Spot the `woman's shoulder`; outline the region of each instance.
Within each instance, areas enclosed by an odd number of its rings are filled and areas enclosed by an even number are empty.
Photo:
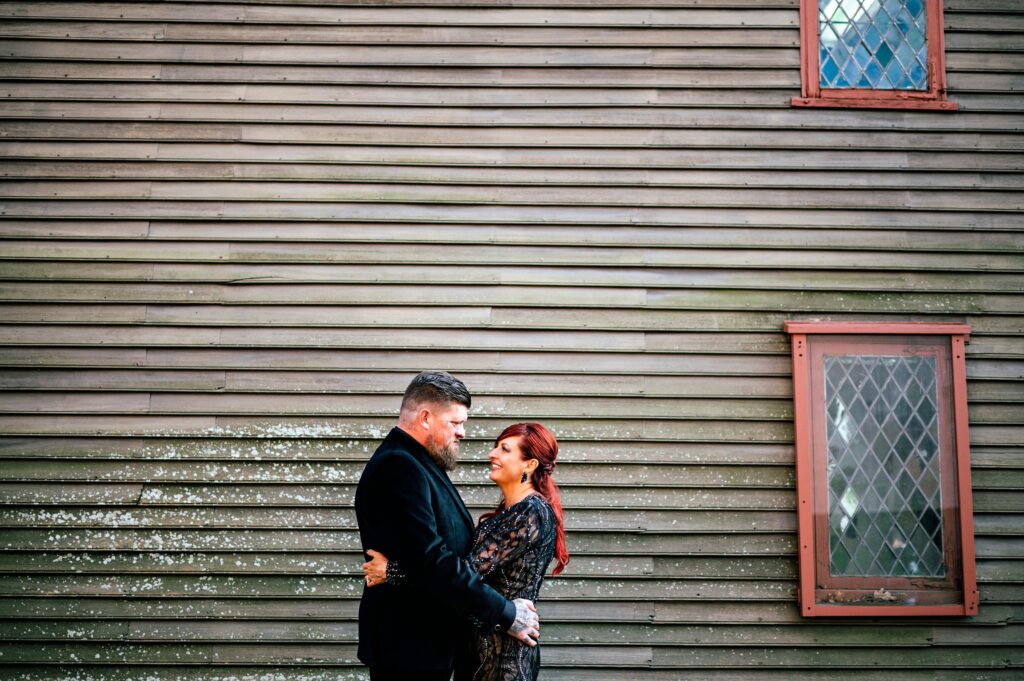
[[[545,509],[549,512],[551,509],[550,504],[540,493],[534,492],[523,499],[520,503],[526,504],[530,507],[539,511]]]
[[[548,501],[538,494],[532,494],[504,509],[492,516],[480,520],[480,527],[491,526],[499,526],[529,524],[537,524],[546,525],[554,521],[554,514]]]
[[[539,494],[532,494],[520,502],[523,506],[523,514],[536,517],[542,524],[546,525],[554,521],[554,513],[550,504],[544,497]]]
[[[504,524],[510,523],[519,524],[526,522],[539,522],[544,524],[553,519],[554,515],[549,503],[540,494],[531,494],[512,505],[503,509],[489,520]]]

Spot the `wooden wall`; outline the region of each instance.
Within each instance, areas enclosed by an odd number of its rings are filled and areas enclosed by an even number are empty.
[[[796,0],[276,1],[238,2],[0,2],[0,153],[4,157],[0,233],[0,433],[0,677],[23,680],[364,679],[354,655],[359,557],[351,498],[363,462],[394,419],[402,389],[416,370],[444,367],[462,376],[476,395],[460,488],[476,512],[497,500],[480,464],[489,438],[515,419],[541,419],[559,434],[573,566],[543,591],[544,681],[672,680],[1004,680],[1024,674],[1024,173],[1024,6],[1017,0],[949,0],[946,4],[949,81],[958,114],[791,109],[800,84]],[[782,321],[794,318],[967,321],[973,328],[968,367],[981,615],[967,620],[805,621],[797,613],[790,365]]]

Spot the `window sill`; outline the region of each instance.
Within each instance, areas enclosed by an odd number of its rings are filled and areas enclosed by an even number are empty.
[[[790,100],[793,107],[801,107],[863,109],[914,110],[941,111],[958,111],[958,104],[952,101],[933,99],[888,99],[833,97],[810,98],[800,97],[794,97]]]
[[[906,606],[902,605],[890,606],[851,606],[820,604],[805,606],[803,614],[807,616],[822,617],[903,617],[913,616],[934,617],[944,617],[948,616],[959,617],[977,616],[978,612],[978,596],[975,590],[969,604],[963,605]]]

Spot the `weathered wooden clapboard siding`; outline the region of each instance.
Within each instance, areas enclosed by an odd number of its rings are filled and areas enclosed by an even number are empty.
[[[253,0],[246,2],[0,2],[0,215],[0,602],[0,676],[18,679],[364,679],[354,655],[359,553],[351,496],[363,462],[392,422],[402,388],[418,369],[443,366],[461,375],[477,395],[460,487],[475,512],[497,500],[480,463],[489,439],[513,419],[536,418],[552,426],[563,444],[562,481],[574,561],[543,593],[545,680],[595,681],[629,678],[924,680],[1020,678],[1024,655],[1024,11],[1018,0],[946,1],[948,83],[958,113],[797,110],[788,106],[800,83],[796,0],[422,0]],[[975,619],[804,621],[797,612],[790,361],[781,322],[794,318],[968,321],[974,330],[967,363],[981,612]]]

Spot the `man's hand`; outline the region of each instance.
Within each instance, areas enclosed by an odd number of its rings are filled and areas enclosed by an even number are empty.
[[[516,608],[516,618],[506,633],[531,647],[537,645],[537,638],[539,638],[539,619],[534,605],[532,601],[520,598],[513,601]]]
[[[368,562],[362,564],[362,570],[364,574],[364,580],[367,587],[372,587],[386,583],[388,561],[387,557],[380,553],[368,548],[367,553],[372,559]]]

